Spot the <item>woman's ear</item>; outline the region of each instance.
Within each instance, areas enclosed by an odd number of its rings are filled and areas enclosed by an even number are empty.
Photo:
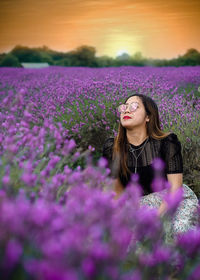
[[[151,121],[150,120],[149,116],[147,114],[146,121],[147,122]]]

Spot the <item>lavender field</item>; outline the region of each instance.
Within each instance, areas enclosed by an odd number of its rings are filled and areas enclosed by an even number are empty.
[[[81,67],[77,68],[51,67],[45,69],[30,70],[28,69],[0,68],[0,241],[0,279],[37,279],[54,280],[117,279],[121,280],[142,279],[173,279],[174,267],[177,273],[174,279],[200,279],[200,222],[197,227],[179,235],[173,244],[166,243],[164,236],[165,219],[173,216],[177,207],[181,200],[181,194],[177,192],[176,199],[166,198],[172,210],[162,219],[158,218],[156,210],[139,207],[140,188],[135,182],[119,200],[113,199],[112,182],[105,160],[101,158],[102,146],[106,138],[116,134],[119,118],[116,108],[129,95],[138,92],[151,96],[158,104],[163,130],[176,133],[181,142],[184,165],[184,181],[200,198],[200,67],[168,67],[164,68],[142,67],[127,67],[94,69]],[[126,255],[132,239],[131,254]],[[139,243],[140,249],[136,249]]]

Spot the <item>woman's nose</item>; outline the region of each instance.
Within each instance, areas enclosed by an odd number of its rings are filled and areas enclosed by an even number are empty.
[[[129,105],[128,107],[127,105],[125,112],[125,113],[128,112],[130,113]]]

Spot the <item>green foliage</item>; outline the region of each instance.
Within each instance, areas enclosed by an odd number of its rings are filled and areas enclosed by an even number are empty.
[[[199,137],[195,137],[194,135],[191,135],[191,127],[190,129],[190,133],[188,132],[190,135],[190,137],[187,137],[184,142],[182,142],[183,165],[184,167],[184,182],[190,187],[191,187],[198,197],[200,197],[200,148],[199,150],[200,145],[200,141]]]
[[[95,57],[96,49],[94,47],[86,46],[80,46],[72,53],[79,62],[79,66],[90,66],[88,67],[96,66],[96,61]]]
[[[11,54],[18,58],[19,62],[46,62],[50,64],[53,64],[53,60],[49,54],[48,53],[46,48],[30,48],[18,45],[11,51]]]
[[[128,55],[127,53],[123,53],[122,55],[116,57],[115,62],[114,60],[114,65],[117,66],[129,65],[130,66],[145,66],[147,62],[147,60],[143,57],[141,52],[137,52],[132,56]]]
[[[167,121],[168,125],[164,127],[165,132],[172,131],[176,133],[181,143],[182,148],[183,164],[184,168],[183,173],[184,174],[183,181],[195,192],[198,197],[200,197],[200,138],[199,140],[200,130],[199,124],[200,122],[200,116],[197,116],[188,123],[188,113],[185,109],[184,118],[177,113],[173,118],[169,113]],[[185,96],[186,102],[190,99],[192,94],[188,92]],[[195,98],[193,98],[194,109],[195,111]]]
[[[112,111],[113,107],[117,107],[117,103],[115,106],[112,101],[103,101],[103,99],[107,99],[102,96],[102,101],[103,105],[104,103],[106,108],[99,106],[99,100],[93,100],[85,99],[79,100],[70,104],[67,104],[65,112],[61,114],[59,113],[55,119],[56,122],[61,122],[64,127],[69,130],[70,135],[76,142],[78,146],[84,150],[88,148],[88,144],[95,148],[96,153],[101,153],[101,148],[103,141],[104,143],[105,138],[108,134],[105,124],[109,118],[110,124],[114,124],[108,129],[111,130],[116,129],[117,117]],[[77,131],[73,129],[76,124],[77,128]],[[105,119],[101,117],[105,114]],[[88,111],[87,108],[92,108]],[[59,108],[56,109],[60,112]],[[79,110],[76,109],[79,108]]]
[[[112,58],[108,56],[100,56],[102,57],[97,57],[96,59],[98,67],[108,67],[112,65],[114,65],[114,60],[115,62],[114,58]]]
[[[5,67],[20,67],[21,65],[18,59],[15,55],[8,53],[10,54],[6,54],[2,59],[0,62],[0,66]]]
[[[11,52],[6,55],[4,54],[0,54],[0,66],[20,66],[19,62],[46,62],[51,65],[68,66],[104,67],[116,67],[125,65],[126,66],[168,66],[190,66],[200,65],[200,54],[195,48],[188,49],[184,55],[173,58],[169,60],[165,59],[155,59],[147,58],[143,57],[142,52],[137,52],[132,55],[125,53],[115,58],[112,58],[108,56],[104,56],[96,57],[96,50],[94,47],[85,45],[79,47],[74,50],[67,52],[58,52],[50,49],[46,46],[41,47],[37,48],[31,48],[19,45],[18,45],[13,48]],[[6,56],[8,55],[13,55],[12,58]],[[6,60],[4,63],[4,58]]]
[[[183,63],[183,65],[192,65],[190,66],[200,65],[200,53],[195,49],[190,49],[180,58]]]

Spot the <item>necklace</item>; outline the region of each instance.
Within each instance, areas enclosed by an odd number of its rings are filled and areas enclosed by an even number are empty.
[[[134,149],[131,145],[130,148],[133,153],[134,152],[138,150],[142,149],[144,144],[142,146],[136,149]]]
[[[133,149],[130,145],[129,149],[131,153],[132,151],[132,153],[134,157],[136,162],[135,167],[135,173],[137,173],[137,161],[142,152],[143,152],[144,148],[145,147],[147,142],[148,142],[149,138],[150,137],[148,137],[142,147],[142,149],[138,155],[137,157],[134,153],[135,151],[140,149],[141,147],[137,149]]]

